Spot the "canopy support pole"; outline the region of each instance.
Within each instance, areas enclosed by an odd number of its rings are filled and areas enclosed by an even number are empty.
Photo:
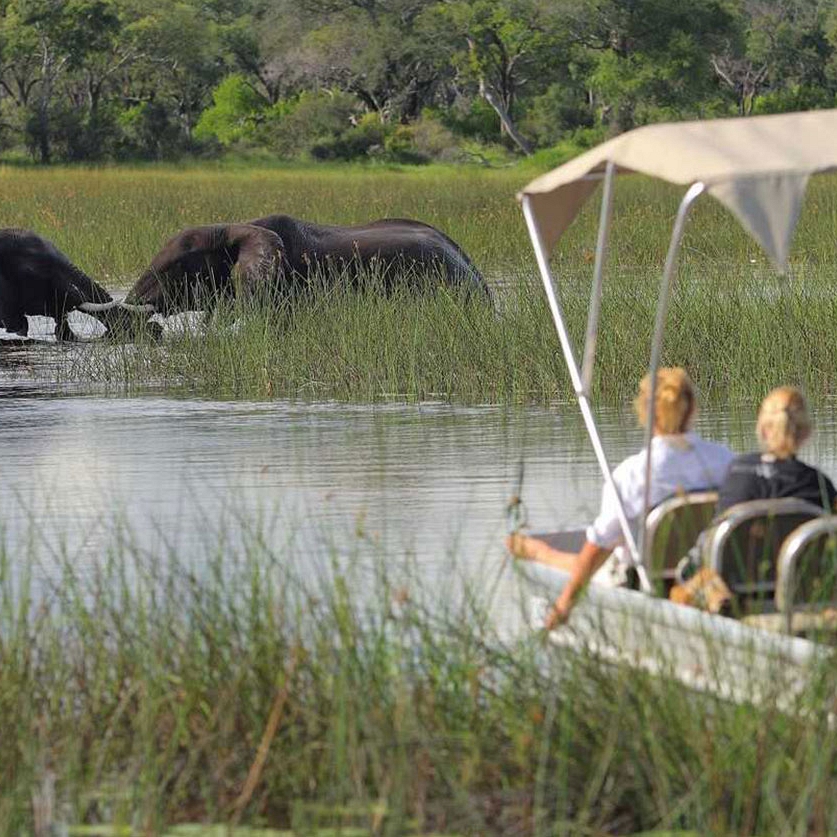
[[[582,386],[584,394],[589,397],[590,393],[595,356],[601,304],[604,264],[606,259],[608,238],[612,213],[612,205],[613,183],[616,167],[610,160],[606,166],[595,260],[593,281],[582,365]]]
[[[638,549],[643,565],[646,557],[646,519],[650,509],[652,448],[651,450],[655,419],[655,402],[657,379],[668,304],[680,246],[685,229],[687,217],[693,203],[705,190],[705,183],[697,182],[688,189],[681,202],[675,222],[661,280],[649,367],[649,388],[646,429],[644,438],[646,453],[645,480],[643,511],[639,525]]]
[[[582,416],[600,468],[606,484],[612,491],[617,500],[617,514],[625,543],[637,571],[641,588],[645,593],[652,593],[653,589],[644,567],[639,559],[639,552],[606,456],[587,395],[584,390],[579,368],[576,362],[562,310],[556,295],[549,265],[548,254],[531,207],[529,195],[524,195],[522,199],[522,208],[533,247],[552,316]]]

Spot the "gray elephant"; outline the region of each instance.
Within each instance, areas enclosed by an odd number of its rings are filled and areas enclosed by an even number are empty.
[[[166,315],[176,312],[204,308],[218,298],[232,298],[243,293],[273,292],[282,280],[282,242],[278,235],[264,228],[242,224],[220,224],[185,229],[170,239],[154,257],[150,265],[126,296],[126,303],[135,310],[153,311]]]
[[[366,268],[383,277],[386,291],[405,283],[418,287],[428,275],[488,300],[489,291],[479,271],[457,244],[435,228],[417,221],[387,219],[356,227],[322,226],[276,215],[241,224],[210,225],[183,230],[167,242],[125,298],[131,306],[165,314],[211,306],[215,298],[233,298],[240,291],[285,295],[306,288],[321,268],[327,280],[333,267],[354,278]]]
[[[113,300],[108,292],[77,267],[49,241],[30,231],[12,228],[0,229],[0,324],[10,331],[24,336],[28,336],[28,323],[26,315],[39,315],[53,317],[56,322],[55,333],[57,340],[73,340],[75,336],[66,319],[71,310],[79,310],[102,319],[109,328],[113,327],[110,317],[115,316],[119,304]]]
[[[468,294],[489,299],[490,295],[485,280],[462,248],[441,231],[425,223],[407,219],[383,219],[357,226],[340,226],[315,224],[283,215],[272,215],[247,222],[274,231],[282,240],[287,281],[307,283],[318,274],[323,275],[336,269],[351,279],[366,271],[382,279],[386,291],[405,284],[419,289],[440,280],[450,286],[462,288]]]

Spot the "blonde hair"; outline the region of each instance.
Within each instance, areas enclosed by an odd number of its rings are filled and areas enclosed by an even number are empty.
[[[664,367],[657,370],[654,409],[654,428],[665,435],[686,432],[695,410],[696,404],[694,388],[688,373],[681,367]],[[651,379],[647,374],[641,381],[638,394],[634,400],[634,408],[641,426],[647,425],[648,407]]]
[[[784,386],[772,390],[763,400],[759,410],[756,431],[762,449],[780,459],[785,459],[795,454],[797,450],[811,434],[812,425],[808,415],[805,401],[801,392],[794,387]]]

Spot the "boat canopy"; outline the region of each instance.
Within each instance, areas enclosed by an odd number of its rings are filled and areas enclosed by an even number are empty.
[[[689,208],[704,191],[723,203],[762,246],[779,270],[784,272],[809,176],[837,169],[837,109],[789,114],[651,125],[625,133],[593,149],[531,182],[518,194],[550,308],[577,400],[606,483],[618,497],[618,514],[624,540],[637,570],[642,590],[653,591],[645,569],[646,521],[650,507],[651,461],[655,391],[668,303]],[[662,275],[649,366],[648,420],[645,430],[646,470],[644,511],[639,522],[638,540],[634,538],[597,428],[590,398],[598,331],[614,180],[619,172],[638,172],[688,187],[677,214]],[[549,254],[601,180],[604,184],[588,319],[581,363],[577,360],[550,265]]]
[[[517,197],[527,200],[546,249],[551,250],[582,208],[611,163],[615,172],[639,172],[682,186],[701,182],[707,191],[726,206],[764,249],[779,270],[786,270],[791,241],[809,176],[837,168],[837,109],[799,113],[651,125],[629,131],[587,152],[529,183]]]

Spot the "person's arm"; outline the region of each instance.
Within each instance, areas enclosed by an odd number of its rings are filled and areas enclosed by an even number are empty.
[[[545,622],[545,629],[551,630],[557,625],[566,621],[577,596],[596,571],[604,562],[612,550],[601,547],[589,541],[585,541],[584,545],[574,560],[569,581],[556,600]]]

